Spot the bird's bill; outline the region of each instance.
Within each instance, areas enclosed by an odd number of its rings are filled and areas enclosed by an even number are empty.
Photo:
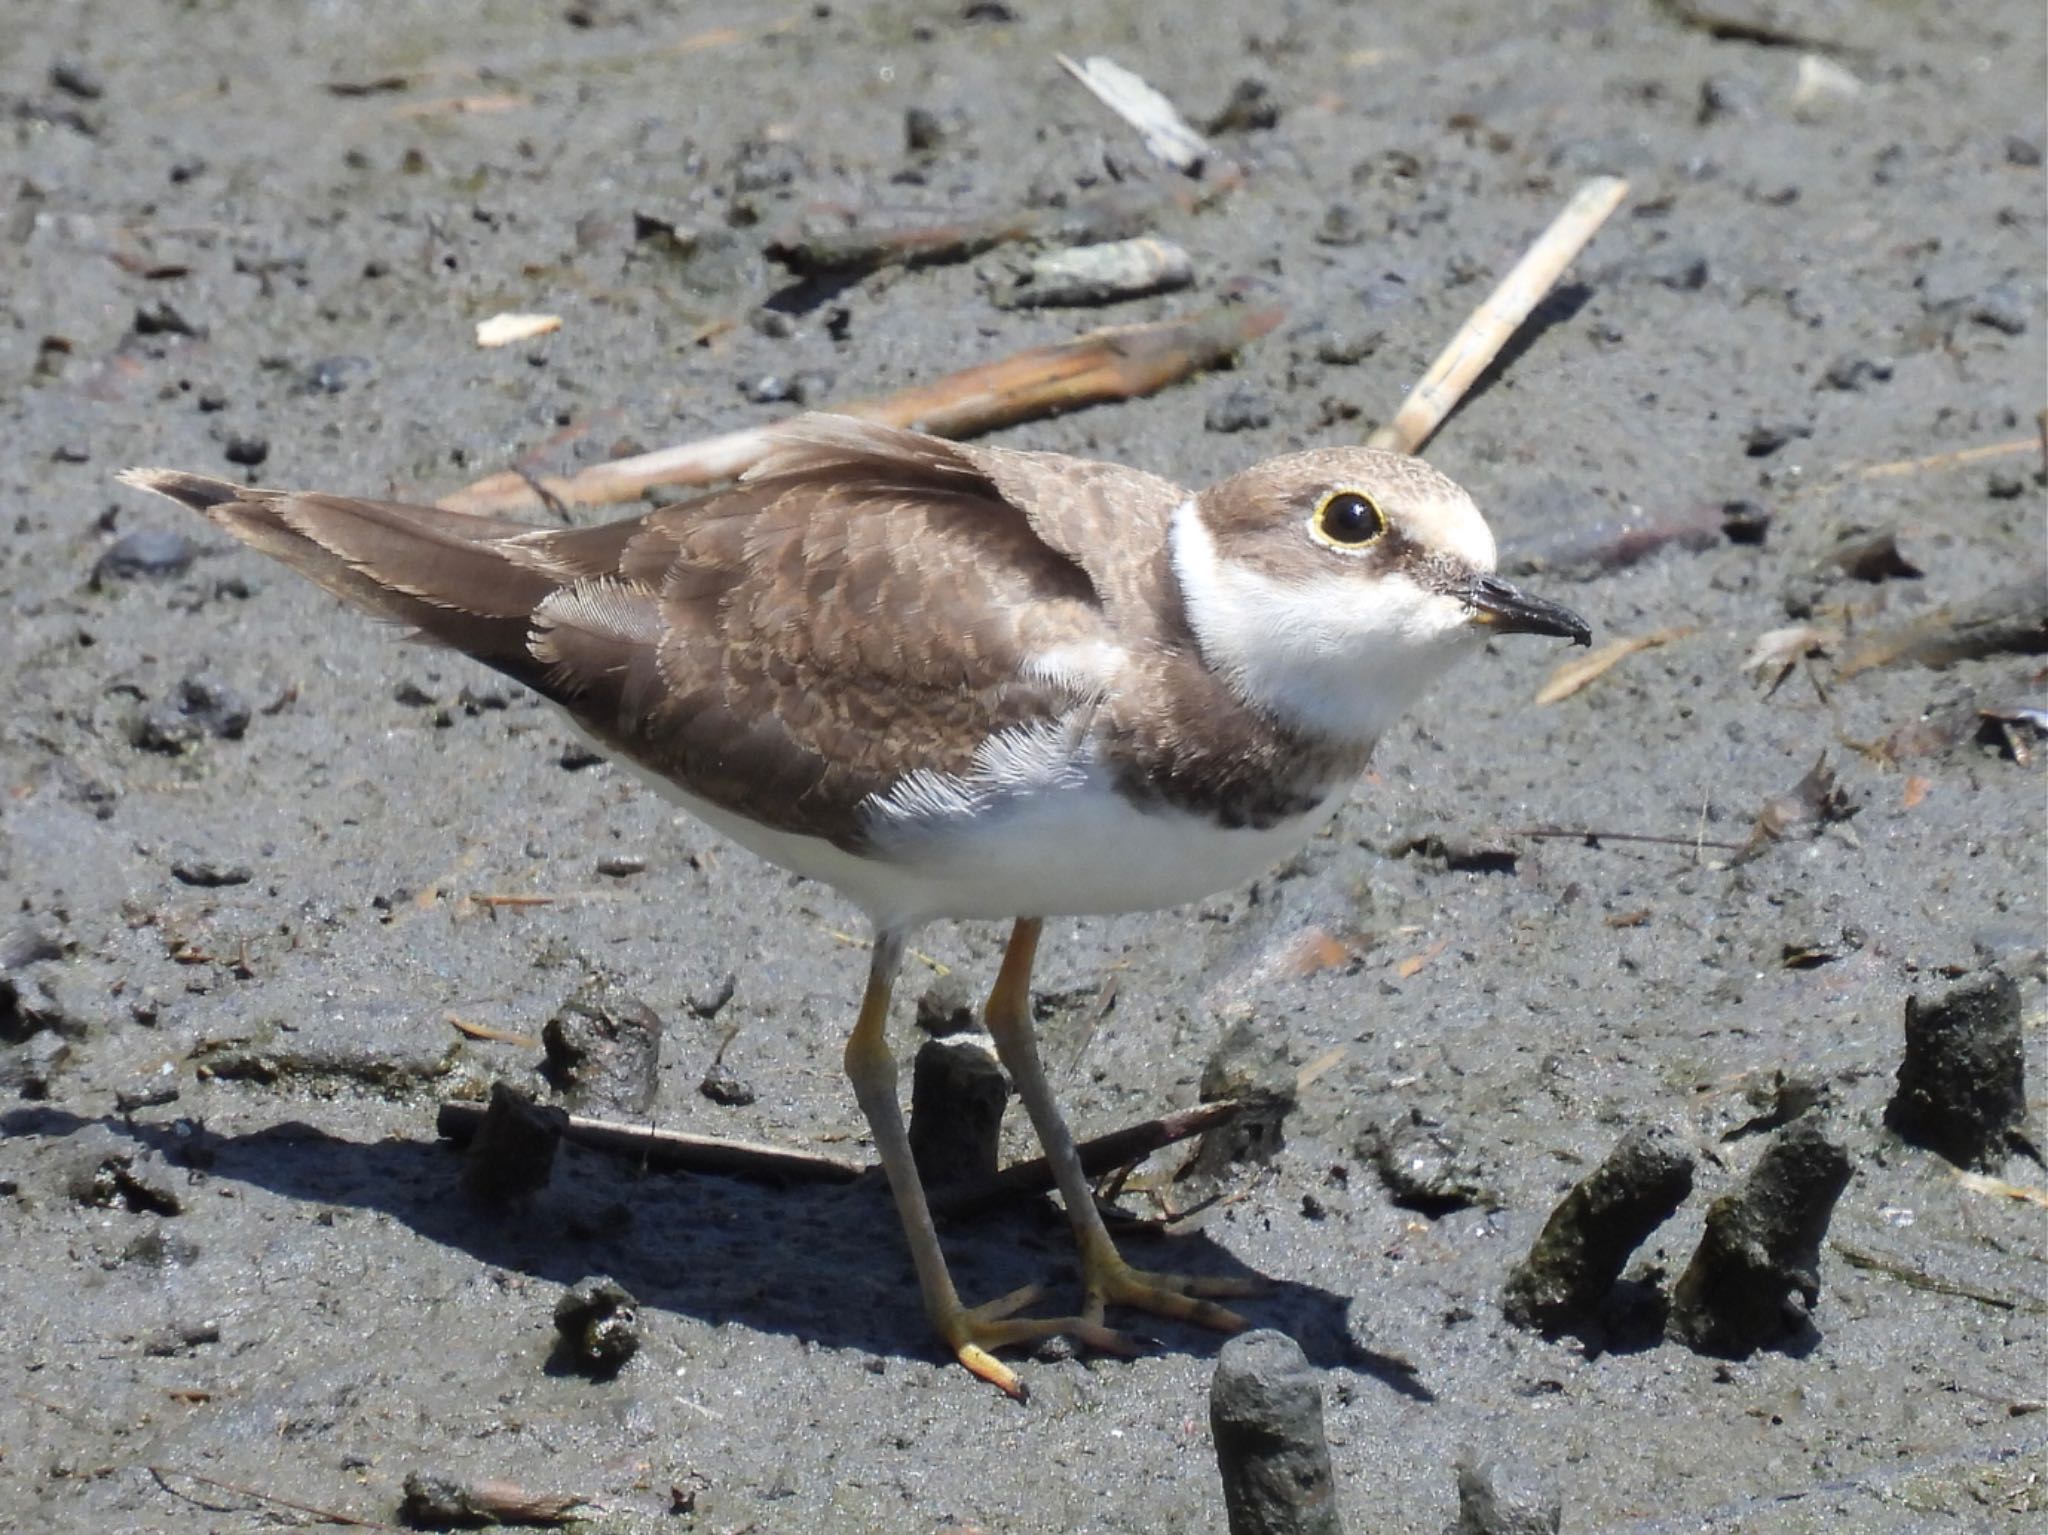
[[[1528,594],[1506,580],[1492,575],[1479,575],[1456,593],[1472,612],[1473,621],[1497,633],[1528,633],[1564,637],[1583,647],[1591,644],[1591,627],[1580,615],[1558,604]]]

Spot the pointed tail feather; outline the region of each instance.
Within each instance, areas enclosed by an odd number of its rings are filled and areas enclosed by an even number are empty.
[[[126,484],[167,497],[201,513],[249,546],[271,555],[337,596],[383,619],[404,624],[526,682],[543,671],[529,649],[534,613],[562,584],[517,540],[535,531],[523,524],[395,503],[252,488],[180,470],[130,469],[118,476]]]

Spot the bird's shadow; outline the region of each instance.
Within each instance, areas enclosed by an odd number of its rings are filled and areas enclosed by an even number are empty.
[[[916,1299],[916,1281],[885,1184],[878,1174],[849,1185],[772,1185],[711,1175],[644,1171],[614,1157],[565,1144],[548,1189],[510,1206],[478,1202],[459,1188],[462,1157],[448,1142],[427,1138],[349,1139],[297,1120],[225,1135],[184,1120],[154,1122],[81,1116],[39,1105],[0,1112],[0,1135],[60,1138],[98,1124],[201,1180],[222,1178],[326,1209],[377,1211],[484,1264],[566,1286],[599,1273],[623,1284],[643,1305],[884,1356],[936,1359],[941,1356]],[[1432,1399],[1411,1365],[1361,1344],[1348,1321],[1350,1299],[1319,1287],[1254,1275],[1204,1232],[1168,1236],[1126,1235],[1119,1242],[1138,1266],[1255,1279],[1259,1293],[1232,1304],[1254,1324],[1293,1335],[1314,1365],[1362,1373],[1413,1399]],[[1073,1250],[1063,1217],[1048,1198],[1034,1198],[1002,1211],[945,1225],[941,1232],[957,1285],[968,1304],[1038,1282],[1049,1288],[1034,1312],[1048,1314],[1079,1299]],[[1210,1357],[1225,1339],[1217,1332],[1160,1318],[1111,1315],[1154,1348]]]

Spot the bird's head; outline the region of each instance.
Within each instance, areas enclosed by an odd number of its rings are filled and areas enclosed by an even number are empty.
[[[1171,527],[1171,560],[1189,622],[1207,664],[1223,675],[1247,702],[1295,728],[1369,745],[1450,664],[1498,633],[1534,633],[1590,643],[1590,626],[1570,610],[1527,594],[1495,575],[1496,549],[1491,531],[1466,491],[1417,459],[1372,448],[1317,449],[1279,458],[1211,486],[1179,506]]]

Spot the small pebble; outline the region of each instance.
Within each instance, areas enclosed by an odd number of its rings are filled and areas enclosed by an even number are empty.
[[[263,463],[269,455],[270,447],[266,437],[258,435],[231,434],[226,440],[223,449],[224,455],[229,462],[243,467],[255,467]]]
[[[1504,1466],[1494,1461],[1480,1462],[1467,1453],[1459,1456],[1455,1469],[1460,1513],[1446,1535],[1557,1535],[1562,1522],[1562,1499],[1550,1482],[1517,1466]]]
[[[718,1059],[709,1067],[699,1084],[699,1094],[715,1104],[728,1107],[744,1107],[757,1101],[757,1091]]]
[[[305,385],[309,391],[328,394],[340,394],[357,382],[368,380],[374,367],[368,358],[352,355],[338,355],[317,359],[308,367],[304,376]]]
[[[1268,399],[1256,390],[1241,385],[1233,388],[1209,406],[1204,419],[1205,430],[1218,433],[1234,433],[1242,431],[1262,429],[1270,425],[1273,418],[1273,409]]]
[[[2007,137],[2005,144],[2005,157],[2008,163],[2016,166],[2029,168],[2041,165],[2043,161],[2043,148],[2038,140],[2015,134]]]
[[[140,528],[123,535],[102,554],[94,566],[91,581],[94,588],[99,589],[108,582],[172,577],[182,574],[191,566],[199,551],[199,545],[183,533],[173,529]]]
[[[1344,202],[1330,204],[1312,238],[1319,244],[1342,247],[1356,245],[1363,242],[1367,234],[1365,223],[1355,205]]]
[[[53,87],[79,100],[98,100],[104,95],[104,80],[91,66],[79,60],[59,60],[52,64],[49,75],[50,82]]]
[[[2019,336],[2027,330],[2032,306],[2027,297],[2015,283],[2001,281],[1981,291],[1970,301],[1966,312],[1970,320],[2009,336]]]
[[[200,855],[180,857],[172,866],[173,876],[186,885],[202,888],[223,888],[248,883],[254,876],[246,864],[218,860]]]
[[[596,870],[601,875],[616,878],[630,877],[644,872],[647,867],[646,859],[637,856],[620,854],[603,857],[597,861]]]
[[[564,1293],[554,1309],[554,1323],[561,1340],[562,1350],[579,1372],[599,1379],[612,1377],[640,1350],[638,1302],[620,1283],[606,1276],[590,1276]]]

